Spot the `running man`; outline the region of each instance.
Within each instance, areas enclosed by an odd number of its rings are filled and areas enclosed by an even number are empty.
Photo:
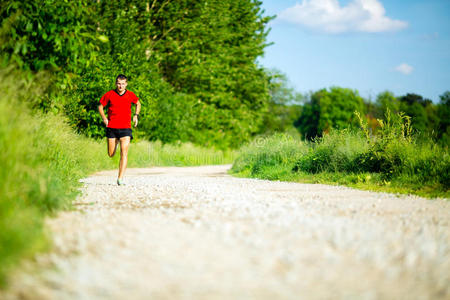
[[[118,185],[124,185],[123,178],[127,164],[128,149],[131,141],[133,139],[131,125],[131,104],[133,103],[137,106],[133,118],[134,127],[137,127],[139,114],[141,107],[138,97],[133,92],[126,90],[127,84],[127,77],[121,73],[116,79],[116,89],[108,92],[101,98],[98,108],[100,114],[106,127],[107,147],[109,157],[113,157],[116,151],[118,145],[120,142],[120,157],[119,170],[117,182]],[[108,115],[107,119],[104,112],[104,107],[109,104]]]

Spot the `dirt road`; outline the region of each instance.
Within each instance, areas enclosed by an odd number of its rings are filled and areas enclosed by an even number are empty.
[[[37,263],[14,275],[10,291],[2,296],[7,299],[368,299],[450,299],[450,202],[362,191],[341,187],[234,178],[225,173],[230,166],[205,166],[207,167],[130,169],[126,173],[127,186],[115,186],[116,171],[99,172],[83,180],[82,195],[75,202],[76,210],[62,213],[47,222],[55,245],[52,252],[36,257]]]

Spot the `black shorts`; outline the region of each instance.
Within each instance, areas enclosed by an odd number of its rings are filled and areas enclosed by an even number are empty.
[[[108,128],[107,126],[106,131],[106,137],[109,138],[116,138],[120,139],[121,137],[130,136],[130,142],[133,138],[132,133],[132,129],[130,128]]]

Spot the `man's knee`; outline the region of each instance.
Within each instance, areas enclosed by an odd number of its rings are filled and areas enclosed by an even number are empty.
[[[117,148],[117,147],[119,143],[119,139],[113,139],[115,140],[109,139],[108,140],[108,145],[107,149],[108,155],[109,157],[113,157],[115,155]]]
[[[109,157],[113,157],[115,155],[116,151],[115,147],[114,149],[108,149],[108,155]]]

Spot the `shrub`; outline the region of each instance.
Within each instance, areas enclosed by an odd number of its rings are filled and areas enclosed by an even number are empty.
[[[360,133],[345,129],[343,130],[332,130],[330,133],[315,139],[313,143],[311,143],[308,153],[304,156],[300,157],[295,164],[293,170],[294,172],[301,171],[315,174],[323,171],[332,172],[351,172],[356,171],[355,158],[367,149],[367,145],[361,137]]]
[[[375,133],[371,133],[367,124],[357,113],[362,129],[356,132],[348,130],[334,130],[310,142],[303,142],[281,135],[257,139],[245,147],[241,148],[240,153],[233,166],[232,172],[238,173],[249,176],[270,179],[289,179],[302,178],[310,182],[331,182],[361,186],[386,186],[390,191],[395,190],[412,192],[430,196],[448,195],[450,180],[450,157],[448,149],[434,143],[431,139],[417,138],[418,133],[413,134],[409,117],[400,113],[392,117],[388,111],[385,122],[378,120],[380,127]]]
[[[250,143],[241,148],[239,156],[234,162],[232,168],[232,172],[240,173],[238,172],[248,173],[253,176],[263,173],[266,166],[275,167],[287,167],[292,168],[294,161],[307,151],[306,143],[300,141],[295,139],[291,136],[286,134],[276,134],[268,137],[260,137],[255,139]]]

